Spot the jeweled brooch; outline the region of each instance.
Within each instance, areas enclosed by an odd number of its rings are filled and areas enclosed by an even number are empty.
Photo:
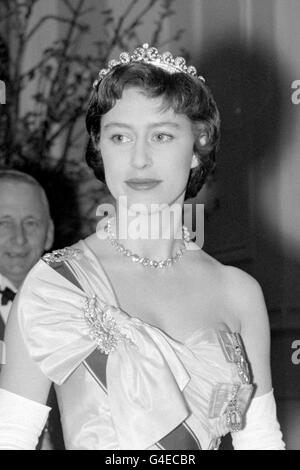
[[[97,343],[97,349],[99,349],[101,353],[109,354],[117,349],[118,345],[122,340],[134,346],[133,342],[126,334],[122,333],[114,316],[115,313],[120,312],[120,309],[113,306],[106,306],[101,309],[97,296],[93,294],[93,297],[85,299],[84,312],[84,316],[89,328],[90,337]]]
[[[79,259],[82,255],[82,250],[75,248],[70,247],[66,247],[66,248],[61,249],[45,254],[42,258],[47,264],[56,263],[73,259]]]

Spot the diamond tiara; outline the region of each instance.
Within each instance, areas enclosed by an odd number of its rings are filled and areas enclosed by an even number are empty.
[[[150,45],[146,43],[141,47],[137,47],[132,54],[125,52],[121,53],[118,60],[114,59],[110,60],[107,68],[101,69],[96,80],[93,82],[93,88],[96,88],[105,76],[113,69],[120,64],[139,63],[140,62],[153,65],[157,67],[165,70],[171,74],[176,73],[184,73],[205,82],[204,76],[197,76],[197,70],[193,65],[187,66],[184,58],[179,56],[177,57],[173,57],[172,53],[168,51],[160,54],[157,48],[148,46]]]

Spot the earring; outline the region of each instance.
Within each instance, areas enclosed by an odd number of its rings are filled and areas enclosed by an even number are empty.
[[[197,167],[200,163],[198,156],[194,153],[192,157],[191,167],[193,168]]]
[[[202,135],[199,140],[200,144],[203,146],[205,146],[207,143],[207,135]]]

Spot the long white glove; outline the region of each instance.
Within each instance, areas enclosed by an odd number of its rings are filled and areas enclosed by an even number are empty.
[[[243,430],[233,433],[232,434],[232,441],[235,450],[285,450],[285,444],[282,439],[282,435],[276,414],[276,407],[273,390],[268,393],[253,399],[246,413],[246,424]]]
[[[39,437],[45,425],[49,412],[51,408],[0,388],[0,450],[35,450]]]

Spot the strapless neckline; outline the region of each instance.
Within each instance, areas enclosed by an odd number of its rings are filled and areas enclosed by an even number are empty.
[[[223,333],[237,334],[240,335],[240,332],[227,329],[218,328],[210,327],[199,327],[194,330],[185,340],[180,340],[175,338],[169,334],[159,327],[147,322],[132,314],[130,314],[125,310],[122,307],[119,301],[117,294],[111,281],[107,273],[102,264],[93,251],[84,240],[81,240],[77,243],[83,247],[83,252],[89,257],[89,262],[93,262],[101,272],[105,279],[113,295],[115,302],[117,308],[121,310],[124,314],[128,316],[130,320],[140,323],[157,330],[163,334],[167,337],[172,341],[182,346],[188,347],[199,335],[204,336],[207,334],[218,336],[218,334]],[[195,250],[194,246],[191,250]]]

